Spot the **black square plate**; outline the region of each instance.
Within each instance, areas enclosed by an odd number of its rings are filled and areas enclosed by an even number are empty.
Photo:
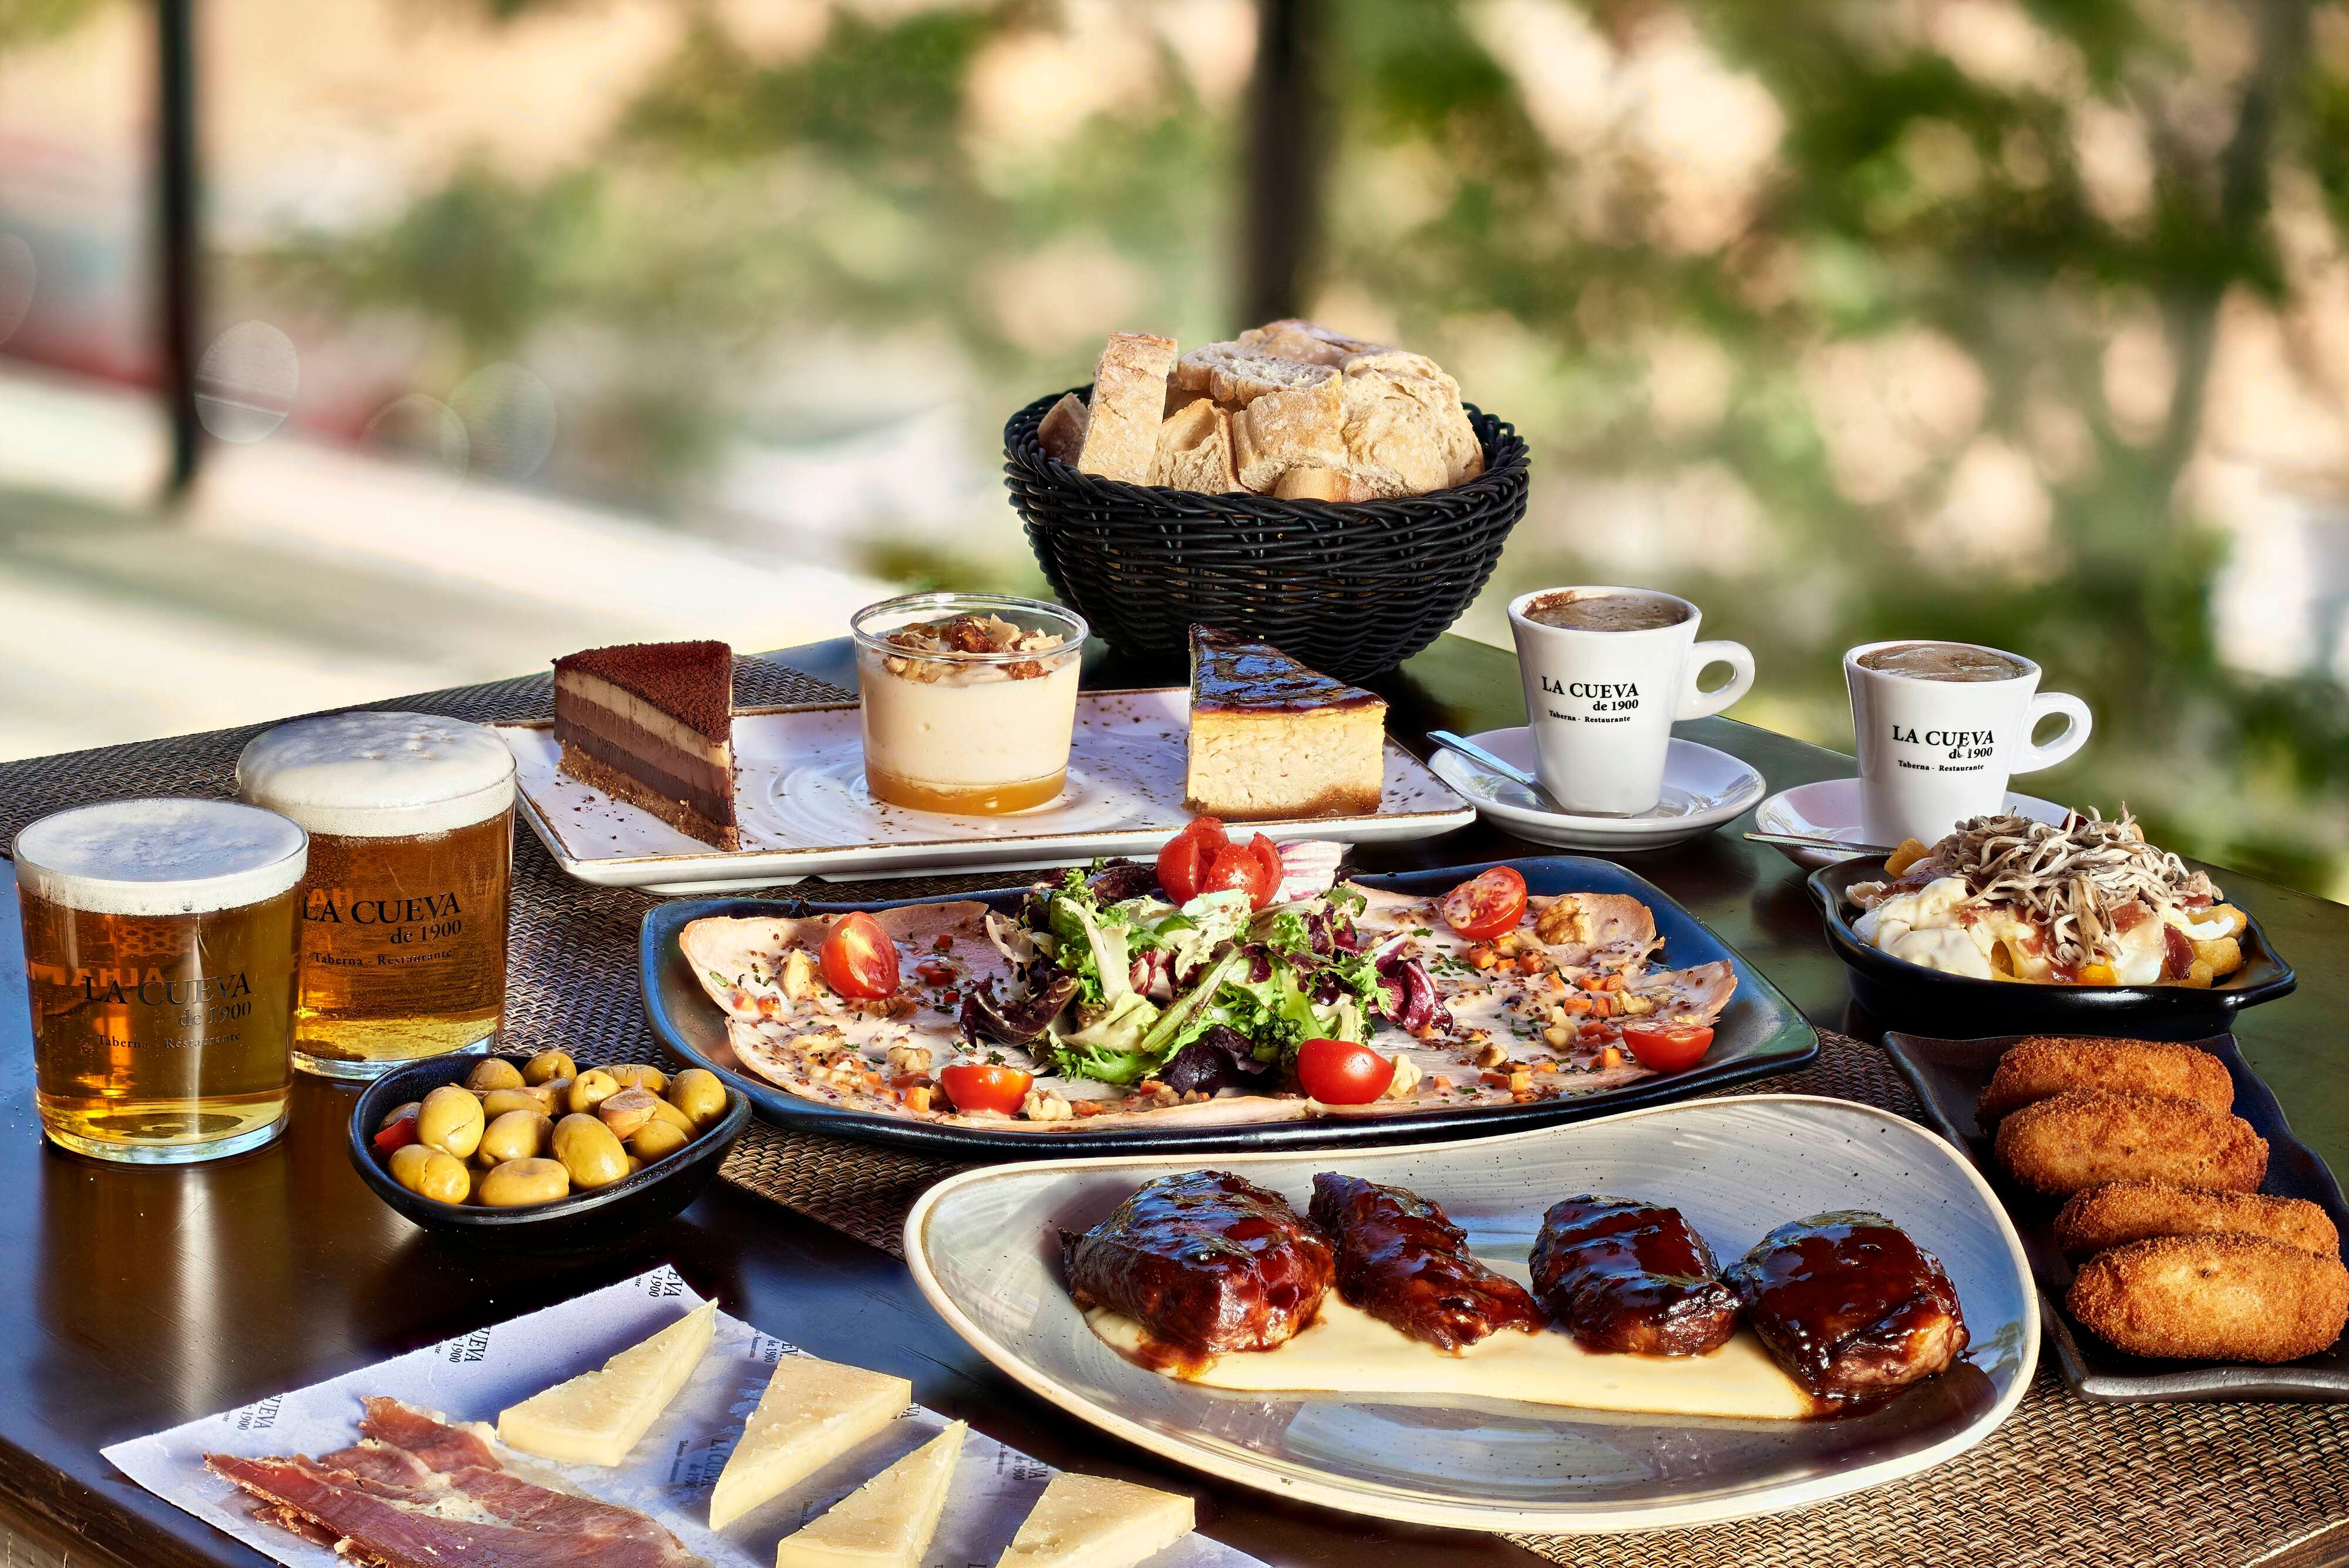
[[[1418,895],[1440,894],[1495,863],[1515,867],[1535,895],[1582,892],[1629,894],[1650,906],[1663,940],[1662,961],[1675,969],[1727,960],[1738,982],[1704,1061],[1686,1072],[1640,1078],[1615,1089],[1521,1105],[1447,1108],[1373,1117],[1301,1120],[1204,1127],[1133,1127],[1037,1135],[949,1127],[828,1106],[791,1095],[742,1066],[729,1044],[724,1016],[689,971],[677,940],[685,924],[707,917],[823,915],[938,900],[935,898],[849,905],[793,900],[714,899],[673,901],[648,911],[640,930],[640,966],[645,1002],[654,1032],[678,1056],[716,1072],[750,1096],[760,1116],[781,1126],[978,1159],[1378,1145],[1526,1130],[1679,1099],[1764,1075],[1794,1070],[1818,1053],[1817,1033],[1783,993],[1688,911],[1643,877],[1609,862],[1577,857],[1542,857],[1355,879],[1368,886]],[[954,895],[1009,911],[1022,896],[1014,890]]]
[[[1995,1164],[1990,1137],[1977,1123],[1974,1108],[2001,1056],[2021,1035],[1946,1039],[1888,1032],[1885,1047],[1923,1103],[1927,1123],[1971,1158],[2005,1201],[2041,1288],[2043,1323],[2066,1383],[2086,1400],[2123,1403],[2240,1400],[2349,1401],[2349,1335],[2321,1355],[2278,1366],[2152,1359],[2120,1352],[2074,1324],[2060,1304],[2073,1280],[2073,1270],[2054,1241],[2052,1222],[2061,1201],[2029,1192],[2008,1180]],[[2349,1236],[2349,1202],[2323,1159],[2293,1136],[2273,1095],[2247,1064],[2230,1033],[2189,1042],[2221,1060],[2234,1082],[2234,1111],[2270,1144],[2270,1163],[2261,1192],[2316,1202]]]

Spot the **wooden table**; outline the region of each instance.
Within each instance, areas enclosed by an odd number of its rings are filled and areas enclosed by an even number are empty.
[[[926,1306],[896,1260],[722,1182],[673,1223],[594,1262],[510,1261],[437,1241],[398,1218],[359,1184],[340,1142],[355,1092],[306,1077],[296,1084],[291,1132],[272,1148],[209,1167],[175,1170],[114,1168],[52,1151],[37,1132],[16,901],[0,886],[0,1250],[17,1282],[0,1293],[0,1517],[36,1546],[7,1560],[256,1566],[265,1559],[133,1485],[99,1457],[102,1447],[347,1371],[670,1262],[733,1312],[806,1348],[910,1376],[920,1400],[1050,1462],[1195,1489],[1201,1480],[1127,1448],[1028,1396],[957,1340]],[[2258,916],[2302,976],[2297,994],[2246,1014],[2240,1039],[2308,1141],[2337,1167],[2349,1156],[2349,1106],[2330,1042],[2349,985],[2349,910],[2231,873],[2227,893]],[[1817,1023],[1862,1031],[1795,869],[1774,850],[1741,840],[1746,819],[1681,848],[1630,857],[1790,994]],[[1389,1528],[1208,1482],[1200,1521],[1208,1532],[1277,1564],[1534,1563],[1541,1561],[1493,1536]],[[1386,681],[1394,732],[1414,742],[1433,727],[1466,732],[1524,721],[1514,661],[1505,651],[1448,638]],[[1713,719],[1679,731],[1752,762],[1775,788],[1849,774],[1849,758],[1733,722]],[[1541,851],[1480,824],[1444,839],[1362,856],[1374,869],[1402,869]],[[854,687],[844,640],[776,656],[812,675]],[[1130,684],[1108,661],[1093,661],[1089,683]]]

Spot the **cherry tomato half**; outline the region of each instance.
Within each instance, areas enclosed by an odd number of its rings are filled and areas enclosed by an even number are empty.
[[[871,1000],[889,997],[898,990],[900,980],[898,953],[890,937],[871,916],[861,911],[841,918],[825,939],[820,950],[820,964],[823,979],[833,991],[847,998]]]
[[[1443,900],[1440,909],[1446,922],[1456,934],[1472,940],[1485,940],[1513,929],[1525,913],[1527,893],[1526,885],[1521,874],[1508,867],[1493,867],[1451,890]]]
[[[1226,846],[1228,842],[1222,822],[1208,816],[1195,819],[1158,853],[1155,874],[1167,898],[1178,905],[1188,902],[1201,891],[1203,881],[1216,854]]]
[[[1695,1064],[1706,1054],[1715,1033],[1710,1025],[1652,1023],[1630,1021],[1622,1026],[1623,1041],[1642,1066],[1660,1073],[1676,1072]]]
[[[939,1082],[959,1113],[990,1111],[1009,1115],[1019,1112],[1032,1084],[1032,1074],[1011,1066],[977,1062],[967,1062],[947,1065],[939,1072]]]
[[[1200,887],[1203,893],[1235,889],[1247,891],[1252,909],[1262,909],[1273,902],[1282,877],[1278,849],[1260,833],[1248,845],[1231,844],[1216,853]]]
[[[1366,1105],[1380,1098],[1391,1085],[1396,1069],[1393,1060],[1366,1047],[1326,1037],[1307,1040],[1300,1048],[1297,1068],[1299,1083],[1310,1097],[1327,1105]]]

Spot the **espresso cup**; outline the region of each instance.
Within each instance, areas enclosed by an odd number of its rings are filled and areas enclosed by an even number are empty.
[[[1890,845],[1913,837],[1930,846],[1963,820],[2002,811],[2011,775],[2044,769],[2067,759],[2084,744],[2093,729],[2092,714],[2081,699],[2064,693],[2036,693],[2043,671],[2033,660],[1980,645],[1905,638],[1848,649],[1843,660],[1856,734],[1865,833],[1870,842]],[[2064,730],[2044,745],[2032,739],[2042,719],[2060,713],[2068,721]],[[1869,668],[1869,657],[1901,660],[1906,668]]]
[[[1568,813],[1636,816],[1661,803],[1671,723],[1717,714],[1744,695],[1754,680],[1752,653],[1732,641],[1696,641],[1702,613],[1687,600],[1656,591],[1627,587],[1583,587],[1536,590],[1510,602],[1509,617],[1518,654],[1539,779],[1547,792]],[[1589,610],[1580,626],[1547,624],[1527,612],[1537,607],[1576,607]],[[1730,681],[1709,692],[1697,687],[1701,671],[1718,662],[1732,667]]]

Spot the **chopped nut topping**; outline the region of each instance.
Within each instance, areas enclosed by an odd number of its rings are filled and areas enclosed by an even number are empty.
[[[1043,1122],[1071,1119],[1074,1113],[1069,1101],[1055,1091],[1031,1088],[1026,1096],[1022,1107],[1023,1114],[1032,1121]]]
[[[1408,1056],[1398,1054],[1393,1059],[1394,1070],[1392,1078],[1382,1097],[1401,1100],[1413,1097],[1423,1075],[1420,1067]]]
[[[888,1047],[885,1054],[886,1067],[892,1077],[928,1073],[932,1064],[933,1054],[927,1047],[906,1044],[895,1044]]]
[[[1477,1047],[1474,1059],[1475,1064],[1481,1069],[1496,1068],[1507,1059],[1507,1051],[1499,1042],[1488,1041]]]
[[[912,624],[886,633],[884,640],[914,655],[931,653],[995,654],[1016,652],[1049,653],[1061,649],[1064,640],[1059,634],[1024,630],[998,615],[963,616]],[[958,668],[953,661],[893,655],[884,660],[890,672],[918,682],[932,683],[949,678]],[[1046,673],[1041,661],[1023,660],[1002,667],[1009,679],[1035,679]]]

